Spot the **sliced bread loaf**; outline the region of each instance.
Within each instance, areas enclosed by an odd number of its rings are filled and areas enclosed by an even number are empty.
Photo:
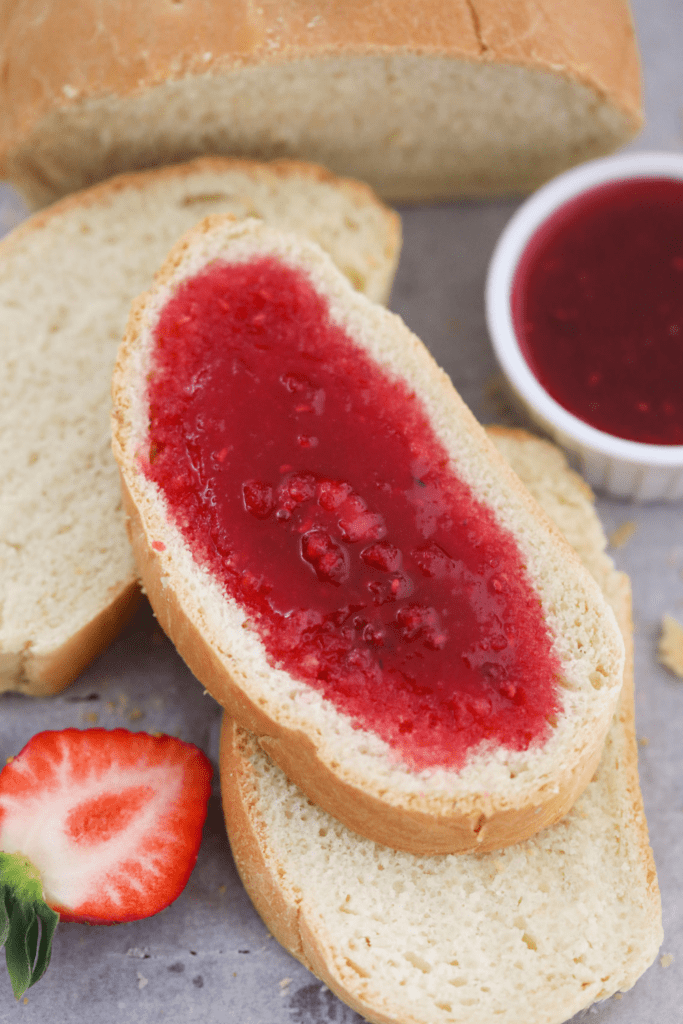
[[[287,162],[269,165],[215,158],[157,171],[123,176],[64,201],[23,224],[0,243],[0,326],[3,342],[0,357],[0,456],[4,477],[0,554],[0,690],[18,690],[30,694],[52,694],[70,682],[112,637],[137,594],[136,571],[125,531],[117,468],[111,455],[109,427],[111,372],[133,297],[150,284],[153,269],[180,235],[210,211],[264,217],[288,229],[307,233],[328,251],[355,285],[380,301],[388,297],[400,247],[400,222],[364,185],[336,178],[316,166]]]
[[[559,527],[565,531],[611,602],[623,630],[628,652],[624,688],[597,773],[566,819],[533,838],[499,853],[418,858],[362,840],[312,804],[265,755],[254,738],[224,717],[220,764],[225,816],[234,856],[246,888],[269,930],[289,951],[367,1020],[390,1024],[559,1024],[594,1002],[631,987],[654,958],[662,938],[660,899],[638,783],[633,707],[629,581],[604,553],[605,539],[584,482],[568,470],[561,453],[549,444],[518,432],[495,431],[494,442]]]
[[[423,853],[500,847],[534,833],[564,815],[594,773],[621,686],[624,641],[596,583],[493,446],[419,340],[394,315],[356,293],[319,247],[256,222],[213,217],[196,227],[173,249],[150,291],[135,304],[115,371],[113,436],[136,559],[156,617],[200,681],[313,800],[358,832],[397,848]]]
[[[638,53],[627,0],[419,0],[379,0],[314,4],[307,0],[232,0],[228,17],[223,0],[151,0],[143,5],[127,0],[111,5],[98,0],[6,2],[0,20],[0,171],[36,206],[122,171],[216,153],[271,159],[286,156],[314,160],[337,172],[365,180],[394,202],[528,191],[570,165],[611,151],[634,136],[641,123]]]

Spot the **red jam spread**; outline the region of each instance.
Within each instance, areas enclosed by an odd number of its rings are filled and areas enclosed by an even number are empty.
[[[160,314],[149,382],[150,446],[141,468],[164,492],[170,512],[195,554],[250,615],[273,662],[318,690],[359,727],[376,732],[411,767],[462,766],[468,752],[486,740],[518,750],[547,737],[559,704],[556,683],[560,670],[536,594],[526,576],[517,544],[447,467],[447,457],[414,393],[368,358],[329,317],[328,305],[303,274],[268,257],[244,264],[213,263],[205,272],[183,283]]]
[[[601,186],[566,204],[540,228],[523,253],[513,286],[512,305],[515,330],[528,364],[541,384],[563,407],[591,425],[615,436],[641,442],[666,445],[683,445],[683,181],[642,178]]]

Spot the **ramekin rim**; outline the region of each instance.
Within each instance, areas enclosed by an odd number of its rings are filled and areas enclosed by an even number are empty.
[[[590,425],[567,410],[551,397],[534,375],[522,353],[513,325],[510,299],[514,275],[520,258],[533,234],[551,214],[588,189],[615,181],[639,177],[674,177],[683,180],[683,153],[643,151],[602,158],[584,163],[553,178],[525,200],[506,224],[495,246],[489,265],[485,289],[486,321],[494,351],[502,368],[521,397],[555,428],[588,450],[640,466],[673,467],[683,464],[683,445],[657,445],[617,437]]]

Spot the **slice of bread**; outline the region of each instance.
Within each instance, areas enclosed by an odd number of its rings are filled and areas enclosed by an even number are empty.
[[[318,4],[292,0],[254,4],[248,0],[231,0],[228,17],[223,0],[102,4],[97,0],[26,0],[6,3],[0,19],[0,171],[36,206],[116,173],[212,153],[269,159],[286,156],[314,160],[339,173],[365,180],[391,201],[423,201],[467,195],[481,196],[528,191],[573,164],[608,153],[631,139],[641,125],[639,60],[628,0],[419,0],[380,0]]]
[[[145,588],[159,621],[199,680],[243,726],[256,734],[262,746],[310,798],[358,832],[394,847],[424,854],[500,847],[537,832],[566,813],[594,773],[621,686],[624,653],[619,628],[596,583],[493,446],[422,344],[396,316],[358,295],[318,247],[249,220],[237,224],[216,216],[197,226],[173,249],[150,291],[135,304],[114,375],[113,449],[121,470],[132,543]],[[391,390],[405,394],[439,447],[436,458],[474,498],[474,526],[466,516],[458,538],[473,530],[467,543],[474,547],[483,543],[482,524],[488,515],[518,552],[519,578],[529,589],[524,605],[540,609],[538,630],[546,635],[558,667],[548,671],[547,683],[558,689],[558,714],[544,723],[544,740],[523,745],[478,742],[460,763],[418,757],[383,734],[375,719],[362,727],[357,716],[341,709],[339,691],[324,695],[325,669],[288,672],[264,641],[259,622],[214,573],[190,532],[199,512],[168,513],[167,492],[152,479],[159,452],[150,439],[150,422],[157,422],[159,397],[151,411],[148,397],[166,341],[157,345],[156,330],[169,301],[217,268],[250,266],[264,258],[296,275],[324,306],[329,323],[346,334],[348,367],[361,360]],[[245,452],[250,460],[269,447],[277,425],[260,434],[238,425],[219,436],[221,475]],[[237,404],[229,388],[236,371],[234,360],[226,377],[211,381],[225,410]],[[193,311],[167,323],[169,340],[187,321],[201,335],[204,321]],[[421,444],[409,432],[400,459],[412,467]],[[355,649],[385,672],[364,632]],[[321,460],[317,449],[308,468],[323,475],[332,450],[328,445]],[[420,708],[398,729],[401,735],[428,720]],[[461,675],[448,664],[439,686],[449,689]],[[310,580],[310,569],[294,549],[293,571]],[[438,515],[452,526],[457,506],[445,503]],[[167,463],[176,481],[185,474],[174,454]],[[322,361],[327,350],[314,343],[305,358]],[[190,345],[171,357],[186,366],[193,351]],[[251,578],[272,568],[257,562],[248,563]],[[340,687],[356,686],[353,668],[347,668]],[[259,285],[253,301],[274,302],[272,285],[265,299]],[[350,422],[334,421],[340,438],[347,438]],[[402,419],[391,428],[395,437],[411,430]],[[456,629],[460,612],[444,609],[451,628]],[[202,367],[213,365],[214,351],[202,351]],[[374,685],[373,693],[384,693],[386,672]],[[460,665],[465,653],[452,647],[449,655]],[[419,692],[425,678],[419,669],[412,692]],[[235,523],[247,514],[239,498]],[[478,695],[490,692],[477,675]],[[235,524],[221,522],[215,529],[230,531]],[[477,639],[489,651],[489,633]],[[218,305],[229,310],[231,302],[219,296]],[[289,587],[274,600],[288,601]],[[467,585],[458,583],[453,593],[465,593]],[[293,452],[276,458],[303,459]],[[418,579],[420,562],[409,570]],[[366,415],[357,404],[353,416]],[[398,486],[394,477],[383,488]]]
[[[3,483],[0,603],[0,689],[38,695],[54,693],[70,682],[113,636],[137,595],[136,570],[125,531],[117,468],[111,455],[109,419],[112,368],[133,298],[151,283],[152,273],[177,238],[210,211],[228,211],[237,217],[260,216],[288,229],[307,233],[328,250],[353,283],[380,301],[388,296],[400,251],[400,223],[397,216],[377,201],[367,186],[334,177],[316,166],[289,162],[267,165],[212,157],[168,169],[123,176],[64,201],[23,224],[0,243],[0,328],[3,340],[0,367],[1,408],[0,443]]]
[[[225,817],[236,863],[246,888],[268,928],[284,947],[327,984],[337,995],[370,1021],[396,1024],[559,1024],[594,1002],[631,987],[655,957],[662,938],[659,890],[639,791],[633,709],[629,578],[616,571],[604,551],[606,541],[585,483],[568,469],[557,448],[521,432],[497,429],[493,441],[560,528],[565,530],[612,604],[624,633],[628,653],[624,688],[597,773],[566,819],[533,838],[499,853],[421,858],[395,852],[358,837],[313,805],[262,752],[254,738],[224,717],[220,762]]]

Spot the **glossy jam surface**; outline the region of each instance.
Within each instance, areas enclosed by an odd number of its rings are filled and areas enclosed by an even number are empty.
[[[393,380],[329,321],[328,308],[304,275],[268,258],[245,264],[218,264],[183,284],[160,315],[149,383],[150,447],[142,468],[164,491],[171,513],[196,555],[248,611],[272,660],[320,691],[359,726],[376,732],[412,767],[462,766],[469,751],[486,739],[520,750],[546,737],[559,706],[556,683],[559,669],[536,596],[525,576],[517,546],[447,467],[446,454],[428,425],[421,404],[403,383]]]
[[[599,187],[564,205],[532,238],[520,262],[513,286],[512,305],[515,330],[527,361],[540,383],[563,407],[591,425],[616,436],[640,442],[669,445],[683,445],[683,181],[664,179],[634,179]]]

